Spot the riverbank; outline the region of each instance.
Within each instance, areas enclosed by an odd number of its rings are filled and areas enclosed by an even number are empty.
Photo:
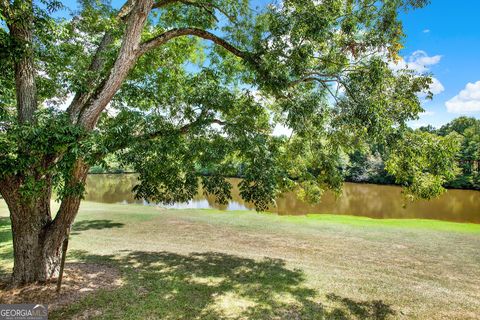
[[[77,318],[84,315],[94,315],[99,318],[114,318],[122,313],[124,319],[337,319],[474,319],[480,314],[480,225],[423,220],[381,220],[337,215],[281,216],[248,212],[225,212],[213,210],[167,210],[154,207],[131,205],[112,205],[84,202],[71,237],[68,262],[92,263],[118,268],[122,275],[122,287],[96,292],[65,308],[54,311],[50,319]],[[6,208],[3,202],[0,208],[0,270],[4,273],[11,268],[11,240]]]
[[[456,222],[476,223],[480,224],[480,191],[450,190],[438,198],[430,200],[407,201],[403,195],[400,187],[368,184],[359,184],[345,183],[340,198],[328,191],[323,194],[320,204],[310,204],[303,201],[293,192],[286,193],[276,198],[276,205],[271,207],[268,211],[284,215],[304,215],[312,213],[328,213],[340,215],[350,215],[374,218],[393,219],[429,219]],[[89,175],[87,178],[85,200],[103,203],[127,203],[148,204],[140,199],[136,199],[132,189],[138,182],[135,175],[128,174],[120,175]],[[218,205],[212,195],[206,196],[201,188],[189,203],[176,203],[170,206],[176,209],[218,209],[231,211],[244,210],[255,210],[254,206],[242,199],[238,185],[240,179],[228,179],[232,186],[231,194],[232,198],[227,205]]]

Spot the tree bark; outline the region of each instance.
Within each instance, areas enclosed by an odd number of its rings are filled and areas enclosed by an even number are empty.
[[[44,282],[55,274],[59,256],[56,249],[58,249],[45,246],[46,231],[52,220],[50,211],[51,185],[50,181],[45,180],[45,186],[42,191],[42,195],[31,199],[27,198],[20,193],[22,177],[11,177],[4,180],[0,183],[0,191],[8,206],[10,213],[13,241],[14,265],[12,277],[12,281],[15,286],[38,281]]]
[[[30,198],[26,198],[20,191],[23,178],[19,177],[11,177],[0,181],[0,191],[8,206],[10,213],[13,241],[14,263],[12,278],[12,285],[17,286],[37,282],[43,283],[58,275],[61,257],[61,246],[77,214],[80,205],[81,195],[74,194],[65,197],[62,201],[59,211],[53,221],[50,208],[51,194],[51,181],[47,181],[41,195]],[[73,168],[69,185],[84,184],[89,167],[79,159]]]
[[[14,254],[14,265],[12,277],[12,283],[16,286],[36,282],[46,282],[51,278],[57,276],[59,268],[60,256],[60,247],[56,247],[48,246],[45,241],[45,231],[46,225],[40,222],[35,219],[39,212],[24,212],[31,216],[31,218],[17,221],[12,217],[12,227]]]
[[[14,62],[16,89],[16,97],[18,117],[20,123],[27,123],[33,120],[34,113],[37,108],[37,92],[35,78],[35,69],[33,55],[33,6],[31,1],[26,1],[25,12],[17,13],[22,17],[16,17],[14,22],[8,25],[10,31],[10,35],[18,51],[17,57]]]
[[[48,228],[45,243],[46,248],[60,248],[67,234],[77,215],[81,201],[82,195],[80,194],[72,194],[63,198],[58,212],[54,220],[53,220]],[[85,183],[89,168],[82,159],[78,159],[74,165],[70,177],[70,179],[67,183],[68,187],[74,188],[78,185],[85,185]]]

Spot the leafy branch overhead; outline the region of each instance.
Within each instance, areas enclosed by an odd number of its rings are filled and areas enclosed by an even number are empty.
[[[230,188],[223,178],[231,172],[233,162],[242,164],[241,195],[262,210],[271,204],[280,192],[294,189],[309,201],[318,201],[325,189],[340,190],[343,179],[341,171],[345,155],[367,143],[382,142],[388,146],[391,157],[387,167],[414,197],[430,198],[442,192],[442,183],[455,172],[456,140],[447,138],[435,140],[427,135],[409,131],[405,125],[422,111],[418,94],[429,91],[430,77],[405,70],[393,71],[390,65],[398,61],[404,35],[398,15],[401,11],[424,6],[427,1],[375,0],[288,0],[262,8],[253,8],[248,0],[128,0],[119,9],[105,2],[85,0],[79,2],[79,9],[66,18],[58,18],[54,11],[69,11],[60,1],[44,0],[39,2],[1,0],[0,17],[5,25],[0,30],[1,55],[5,70],[1,75],[0,179],[7,180],[21,175],[23,192],[33,197],[51,185],[59,190],[61,201],[81,194],[84,179],[73,174],[86,171],[109,154],[115,153],[124,164],[134,168],[139,174],[137,196],[160,202],[188,201],[197,191],[199,168],[206,168],[214,176],[203,179],[204,190],[215,195],[220,203],[230,198]],[[292,130],[291,137],[274,137],[271,132],[277,124]],[[436,165],[429,160],[440,158],[448,160]]]

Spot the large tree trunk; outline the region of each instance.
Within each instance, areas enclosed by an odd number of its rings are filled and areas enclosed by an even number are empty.
[[[14,262],[13,275],[12,279],[14,285],[19,285],[39,281],[45,281],[54,274],[58,263],[58,248],[45,247],[45,242],[46,232],[51,222],[50,206],[51,188],[48,180],[41,195],[37,197],[26,199],[20,191],[21,183],[22,179],[16,177],[2,181],[0,190],[9,208],[12,230],[13,242]]]
[[[38,215],[42,215],[44,212],[33,212],[23,211],[30,217],[18,220],[11,215],[14,253],[14,265],[12,277],[12,281],[14,285],[19,285],[36,282],[44,282],[57,275],[59,267],[60,255],[61,250],[60,246],[48,246],[45,240],[46,229],[48,225],[43,221],[36,219]]]
[[[63,198],[59,211],[54,220],[52,220],[50,208],[51,192],[50,181],[46,182],[46,187],[42,190],[42,194],[33,198],[25,198],[20,191],[21,179],[17,178],[11,178],[0,181],[0,191],[6,202],[10,212],[13,240],[14,264],[12,278],[12,285],[17,286],[37,282],[45,282],[58,275],[61,255],[61,246],[77,214],[80,203],[81,195],[71,195]],[[79,183],[83,185],[89,168],[79,159],[74,167],[71,180],[67,183],[71,186]]]

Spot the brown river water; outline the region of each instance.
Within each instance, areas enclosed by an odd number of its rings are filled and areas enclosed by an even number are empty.
[[[449,190],[440,197],[431,201],[421,200],[407,203],[401,193],[401,188],[396,186],[350,183],[345,183],[342,196],[336,198],[332,193],[328,192],[323,196],[321,203],[314,205],[308,204],[302,201],[293,193],[288,193],[276,199],[276,207],[272,207],[269,211],[283,215],[301,215],[313,213],[321,213],[363,216],[374,218],[410,218],[433,219],[458,222],[480,223],[480,191],[466,190]],[[89,175],[87,179],[87,193],[84,200],[105,203],[123,203],[128,204],[133,203],[151,205],[145,201],[135,199],[131,190],[137,181],[136,174],[99,174],[97,175]],[[239,179],[230,179],[233,186],[232,199],[228,205],[224,206],[216,204],[213,197],[205,197],[200,190],[193,200],[187,203],[179,203],[163,207],[180,209],[187,208],[212,208],[224,210],[254,210],[254,206],[241,199],[237,185]]]

